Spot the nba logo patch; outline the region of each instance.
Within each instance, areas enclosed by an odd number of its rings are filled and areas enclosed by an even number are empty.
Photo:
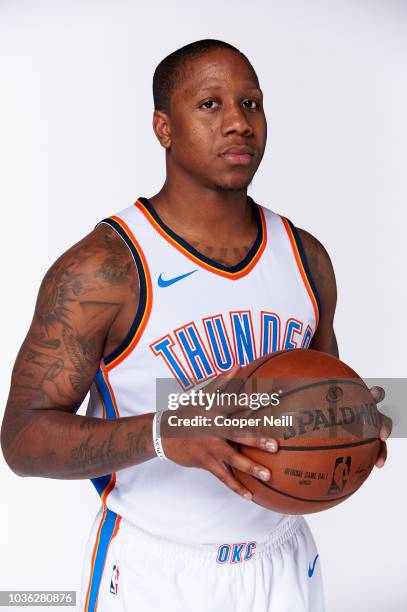
[[[118,567],[115,565],[113,567],[110,585],[110,593],[117,595],[118,589],[119,571]]]

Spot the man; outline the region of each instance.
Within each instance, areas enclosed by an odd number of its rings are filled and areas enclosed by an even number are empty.
[[[166,181],[160,192],[106,219],[56,261],[42,282],[31,327],[17,357],[2,432],[2,448],[8,464],[17,474],[58,478],[91,478],[103,501],[89,538],[84,568],[82,610],[189,611],[228,610],[323,611],[321,573],[314,541],[304,518],[273,513],[251,502],[251,493],[233,476],[232,466],[266,481],[272,477],[269,470],[245,457],[232,442],[238,441],[276,453],[277,441],[266,438],[225,439],[220,436],[192,437],[186,432],[170,437],[166,412],[161,417],[161,437],[155,412],[156,379],[173,376],[180,391],[208,381],[208,390],[227,389],[240,367],[273,350],[309,347],[338,355],[333,327],[336,293],[334,274],[327,252],[314,237],[248,198],[247,189],[259,165],[265,149],[267,128],[258,78],[247,57],[222,41],[206,40],[186,45],[163,60],[154,72],[154,132],[166,152]],[[87,416],[75,415],[90,388]],[[387,452],[384,442],[376,465],[383,466]],[[390,430],[386,425],[380,434],[384,441]]]

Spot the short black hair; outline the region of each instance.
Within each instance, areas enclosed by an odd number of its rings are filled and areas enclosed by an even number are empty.
[[[220,40],[212,39],[203,39],[186,45],[173,52],[162,60],[158,65],[155,70],[153,78],[153,89],[154,109],[169,112],[170,100],[174,88],[178,84],[185,73],[183,69],[189,60],[194,59],[214,50],[221,49],[228,49],[242,56],[249,65],[252,70],[256,80],[258,81],[257,75],[251,63],[248,59],[239,49],[228,43]]]

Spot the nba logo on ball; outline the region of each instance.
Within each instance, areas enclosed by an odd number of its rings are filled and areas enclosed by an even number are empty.
[[[115,564],[113,567],[110,585],[110,593],[116,595],[118,590],[119,569]]]
[[[336,460],[331,483],[328,491],[328,495],[337,493],[342,492],[347,482],[350,473],[351,465],[351,457],[347,456],[348,457],[338,457]]]

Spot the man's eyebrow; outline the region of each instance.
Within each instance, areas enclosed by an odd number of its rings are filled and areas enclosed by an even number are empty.
[[[201,88],[195,90],[193,93],[197,95],[203,92],[208,91],[220,90],[224,88],[220,85],[211,85],[204,87],[199,87]],[[254,90],[262,94],[262,90],[257,86],[252,85],[254,86],[248,86],[243,88],[249,90]]]

